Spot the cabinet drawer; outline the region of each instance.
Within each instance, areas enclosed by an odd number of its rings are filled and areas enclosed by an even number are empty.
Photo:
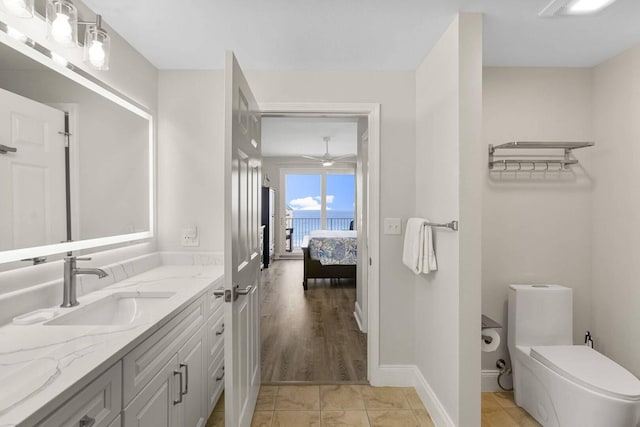
[[[220,288],[224,288],[224,280],[219,278],[216,282],[211,285],[207,293],[207,305],[208,315],[211,316],[217,312],[218,308],[222,307],[224,301],[224,297],[217,297],[214,295],[214,291]]]
[[[130,402],[171,358],[186,341],[195,334],[205,321],[205,298],[201,297],[172,319],[165,325],[124,357],[123,362],[123,390],[125,406]]]
[[[118,362],[41,422],[38,427],[79,427],[83,418],[89,423],[91,419],[96,420],[92,427],[108,427],[121,412],[122,372],[121,362]]]
[[[208,360],[212,360],[217,353],[224,345],[224,318],[223,313],[224,309],[221,305],[213,316],[208,320],[207,326]]]
[[[209,367],[208,372],[208,407],[210,413],[212,411],[220,396],[224,388],[225,383],[224,376],[224,351],[222,348],[219,353],[215,357]]]

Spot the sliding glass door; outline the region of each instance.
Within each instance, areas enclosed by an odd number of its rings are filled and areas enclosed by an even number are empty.
[[[333,169],[329,170],[317,169],[298,169],[296,170],[283,170],[284,197],[285,251],[291,252],[299,249],[305,236],[314,230],[346,230],[353,229],[353,223],[355,216],[355,176],[352,170]]]

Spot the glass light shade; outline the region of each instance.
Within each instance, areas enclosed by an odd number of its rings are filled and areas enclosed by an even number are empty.
[[[3,5],[8,12],[15,16],[25,18],[30,18],[34,16],[34,0],[2,0]]]
[[[77,9],[70,1],[64,0],[47,0],[46,9],[46,19],[48,30],[47,34],[48,38],[63,46],[77,46]]]
[[[84,61],[95,70],[109,70],[110,43],[110,36],[103,30],[94,26],[90,26],[85,33],[84,54]]]

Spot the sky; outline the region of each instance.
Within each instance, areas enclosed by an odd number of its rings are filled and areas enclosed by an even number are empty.
[[[288,174],[286,177],[286,203],[289,208],[295,210],[321,210],[321,174]],[[355,176],[352,174],[327,174],[326,179],[326,201],[328,210],[353,212],[355,200]]]

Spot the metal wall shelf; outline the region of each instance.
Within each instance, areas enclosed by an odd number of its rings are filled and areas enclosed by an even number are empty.
[[[497,145],[489,145],[488,150],[489,155],[488,162],[489,171],[533,171],[564,170],[573,165],[578,164],[578,160],[572,157],[572,150],[582,148],[594,146],[595,142],[569,142],[515,141]],[[555,155],[547,155],[537,158],[526,158],[517,156],[515,153],[501,154],[504,158],[496,159],[496,150],[563,150],[561,154]]]

